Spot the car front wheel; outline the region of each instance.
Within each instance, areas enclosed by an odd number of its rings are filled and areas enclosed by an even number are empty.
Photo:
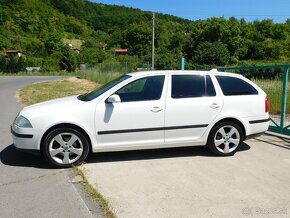
[[[214,126],[209,135],[207,146],[212,152],[220,156],[229,156],[234,154],[241,147],[243,139],[243,133],[240,126],[234,123],[228,122],[224,122]]]
[[[89,150],[89,144],[86,138],[82,133],[75,129],[71,128],[59,128],[50,132],[46,137],[44,141],[43,148],[43,154],[47,161],[52,165],[56,167],[69,167],[77,165],[83,161],[87,157]]]

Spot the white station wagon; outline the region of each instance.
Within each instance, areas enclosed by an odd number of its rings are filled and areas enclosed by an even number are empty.
[[[127,74],[94,91],[83,95],[63,98],[45,102],[26,107],[18,114],[11,128],[15,148],[42,154],[49,163],[57,167],[69,167],[84,161],[89,152],[117,151],[141,149],[150,149],[185,146],[204,145],[217,155],[222,156],[233,155],[241,146],[243,141],[248,137],[265,132],[269,127],[268,99],[264,91],[255,84],[241,75],[214,71],[152,71]]]

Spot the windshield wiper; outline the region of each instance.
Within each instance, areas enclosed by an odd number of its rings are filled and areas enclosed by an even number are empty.
[[[82,94],[78,96],[77,95],[77,99],[82,101],[83,100],[83,96],[86,94]]]

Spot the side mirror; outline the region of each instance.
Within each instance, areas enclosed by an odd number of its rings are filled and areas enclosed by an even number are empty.
[[[121,101],[121,99],[119,95],[115,94],[111,95],[106,101],[106,103],[120,103]]]

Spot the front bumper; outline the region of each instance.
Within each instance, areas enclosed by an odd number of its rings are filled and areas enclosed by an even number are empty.
[[[21,128],[15,125],[12,125],[11,128],[12,137],[14,146],[15,148],[23,150],[40,150],[41,130],[39,130],[31,128]]]
[[[12,135],[18,138],[33,138],[33,135],[31,134],[22,134],[16,133],[13,129],[11,125],[11,131]]]

